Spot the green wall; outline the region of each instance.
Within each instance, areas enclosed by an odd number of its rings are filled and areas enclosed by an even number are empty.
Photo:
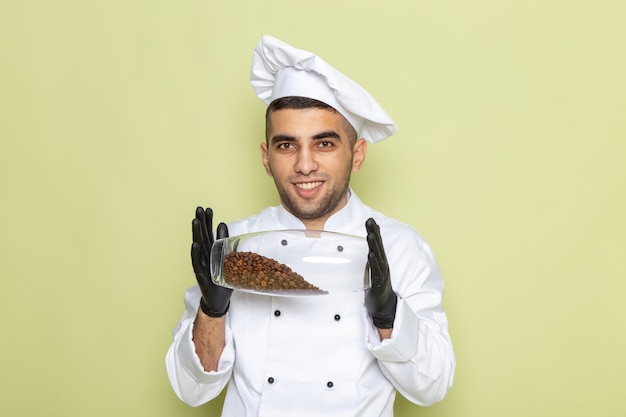
[[[622,390],[626,387],[625,285],[626,179],[626,56],[625,5],[623,1],[389,0],[249,1],[151,0],[0,0],[0,330],[0,416],[185,416],[218,415],[219,403],[192,409],[173,396],[163,362],[172,329],[181,314],[183,291],[195,282],[189,260],[190,222],[196,204],[213,206],[218,220],[228,221],[251,214],[278,200],[271,180],[261,167],[258,145],[263,139],[263,106],[248,83],[252,49],[265,32],[320,55],[368,89],[398,122],[401,133],[370,148],[365,168],[353,180],[354,189],[366,203],[415,226],[429,239],[441,264],[447,287],[445,302],[458,361],[455,385],[444,402],[423,410],[398,399],[397,416],[495,417],[626,416]]]

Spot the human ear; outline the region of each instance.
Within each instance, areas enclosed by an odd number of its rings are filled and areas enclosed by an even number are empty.
[[[358,172],[361,168],[364,162],[366,156],[367,148],[367,143],[365,139],[361,138],[356,141],[353,149],[352,172],[354,173]]]
[[[268,149],[267,144],[263,142],[263,143],[260,144],[260,150],[262,158],[262,162],[268,175],[273,177],[271,170],[268,159]]]

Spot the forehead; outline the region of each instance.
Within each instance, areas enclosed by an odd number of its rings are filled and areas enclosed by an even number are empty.
[[[284,109],[272,111],[269,116],[269,124],[270,131],[274,134],[282,134],[299,132],[299,135],[314,135],[320,131],[329,130],[334,130],[338,133],[344,133],[343,125],[348,122],[341,114],[335,111],[317,108],[307,108],[305,109]]]

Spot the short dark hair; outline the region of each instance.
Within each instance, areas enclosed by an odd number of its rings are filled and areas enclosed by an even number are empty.
[[[268,141],[271,127],[270,115],[276,111],[286,109],[301,109],[316,108],[329,111],[335,113],[339,113],[335,108],[321,101],[312,98],[299,96],[286,96],[272,101],[267,108],[265,118],[266,116],[266,141]],[[357,133],[354,127],[345,119],[344,128],[350,140],[355,143],[357,139]]]

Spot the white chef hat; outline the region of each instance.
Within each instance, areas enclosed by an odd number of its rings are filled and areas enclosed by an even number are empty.
[[[297,49],[269,35],[265,35],[261,38],[254,51],[251,74],[251,83],[258,97],[267,105],[276,99],[288,96],[299,96],[311,98],[321,101],[333,107],[347,119],[357,132],[358,137],[364,138],[370,142],[375,143],[395,134],[398,130],[392,119],[367,91],[314,54],[303,50]]]

